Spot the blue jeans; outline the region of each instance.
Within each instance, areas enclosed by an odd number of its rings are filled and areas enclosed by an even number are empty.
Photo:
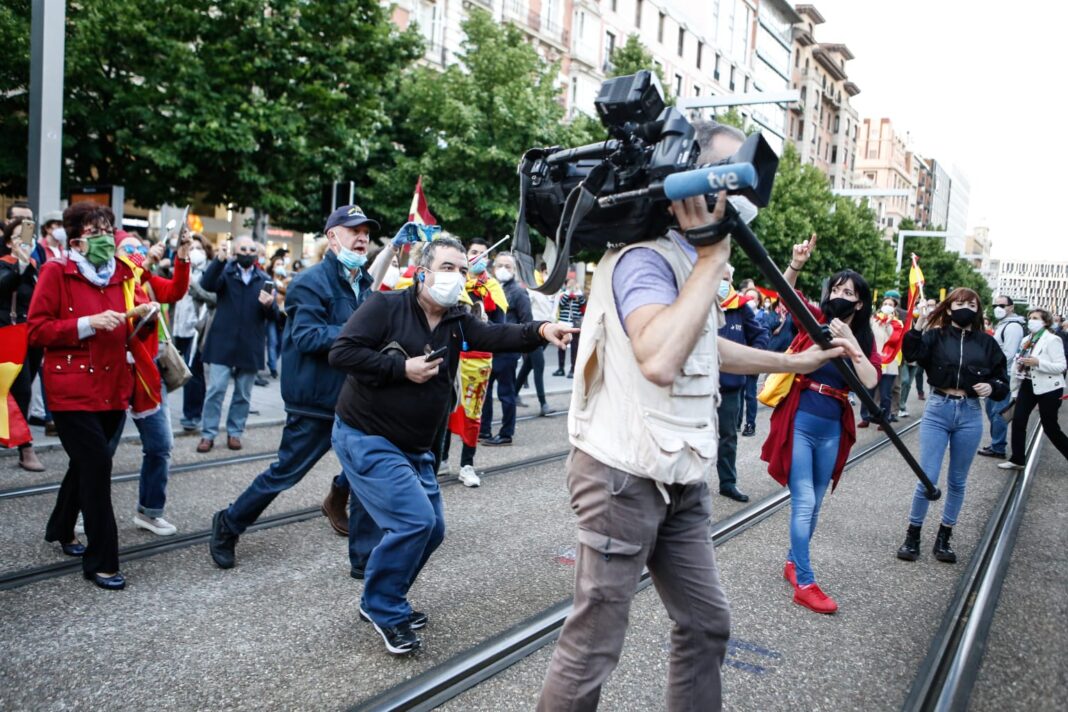
[[[920,464],[932,483],[937,484],[947,446],[949,450],[948,484],[942,515],[942,524],[951,527],[956,524],[963,502],[968,473],[983,434],[983,421],[981,409],[977,398],[953,400],[931,392],[920,426]],[[909,517],[910,523],[918,526],[923,524],[930,502],[925,496],[925,488],[917,482]]]
[[[191,370],[192,377],[182,389],[183,409],[181,424],[185,427],[196,427],[200,422],[204,401],[206,387],[204,369],[198,342],[198,347],[195,353],[191,353],[193,345],[193,337],[174,337],[174,343]]]
[[[1006,396],[1002,400],[996,401],[988,397],[985,402],[985,410],[990,423],[991,444],[990,449],[995,452],[1002,454],[1006,453],[1008,430],[1009,425],[1000,414],[1007,406],[1011,398],[1011,394]]]
[[[229,436],[239,437],[244,431],[250,405],[250,397],[254,380],[256,376],[256,370],[242,370],[219,364],[207,364],[208,386],[202,416],[202,438],[212,440],[217,436],[223,401],[232,374],[234,381],[234,389],[227,417],[226,429]]]
[[[737,416],[737,425],[741,425],[744,417],[745,424],[755,427],[755,422],[757,414],[758,402],[756,397],[757,393],[757,376],[750,375],[745,377],[745,384],[741,391],[742,404]]]
[[[141,438],[143,457],[139,481],[139,495],[137,511],[149,517],[162,517],[166,501],[166,487],[169,475],[169,466],[173,444],[173,434],[166,388],[164,384],[161,388],[161,402],[159,410],[147,417],[133,420]]]
[[[878,384],[875,389],[868,390],[872,397],[878,404],[880,409],[888,416],[891,414],[892,392],[897,375],[882,373]],[[871,421],[873,414],[869,412],[862,400],[861,405],[861,417],[863,421]]]
[[[519,354],[494,354],[492,365],[492,372],[487,387],[481,418],[480,436],[492,436],[493,406],[493,385],[497,383],[497,396],[501,402],[502,420],[499,436],[510,438],[514,435],[516,419],[516,366],[519,359]]]
[[[332,442],[352,490],[384,534],[366,562],[361,608],[379,625],[391,627],[406,622],[412,610],[407,600],[408,592],[426,561],[443,540],[445,531],[444,515],[439,487],[434,472],[433,452],[415,453],[403,452],[383,437],[369,435],[347,425],[339,418],[334,419]],[[350,541],[356,534],[350,528]]]
[[[268,323],[266,327],[267,337],[266,341],[267,359],[268,367],[271,372],[277,372],[277,362],[280,352],[281,339],[279,331],[276,324],[272,323]]]
[[[795,564],[798,585],[806,585],[816,582],[810,560],[810,541],[816,528],[823,498],[831,482],[834,466],[837,459],[841,433],[841,421],[818,417],[804,411],[797,411],[794,424],[792,458],[788,484],[791,496],[790,542],[791,546],[787,559]]]

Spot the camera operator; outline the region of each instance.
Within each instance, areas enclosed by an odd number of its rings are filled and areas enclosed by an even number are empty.
[[[630,603],[644,566],[648,568],[673,622],[668,710],[720,709],[721,703],[720,671],[729,638],[729,614],[709,534],[711,503],[707,479],[716,461],[717,437],[718,373],[809,372],[845,352],[839,339],[831,350],[786,355],[755,349],[716,336],[724,321],[717,292],[730,254],[730,238],[694,249],[678,232],[608,251],[597,267],[586,314],[569,418],[572,449],[568,464],[568,484],[579,523],[574,606],[556,646],[537,708],[542,711],[596,709],[602,685],[617,663],[624,639]],[[702,151],[698,163],[709,163],[734,154],[744,137],[738,130],[703,121],[695,126]],[[726,195],[721,192],[711,213],[703,195],[671,204],[681,231],[710,227],[725,218]]]
[[[524,352],[550,342],[563,348],[576,330],[547,322],[490,324],[458,304],[468,273],[468,259],[461,244],[453,238],[442,237],[425,244],[420,254],[414,284],[410,289],[372,293],[347,322],[329,352],[329,365],[348,374],[338,399],[332,437],[333,446],[353,491],[384,534],[367,561],[359,615],[372,623],[391,654],[408,654],[422,645],[414,631],[426,625],[427,615],[412,610],[406,595],[424,564],[444,538],[444,518],[439,487],[435,475],[433,446],[436,431],[450,405],[462,351]]]

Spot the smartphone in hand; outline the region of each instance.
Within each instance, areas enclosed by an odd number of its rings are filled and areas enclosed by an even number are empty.
[[[428,362],[433,361],[444,356],[448,351],[448,347],[447,345],[432,351],[426,354],[425,361]]]
[[[275,286],[274,282],[271,280],[266,280],[261,287],[261,291],[266,293],[270,293],[274,290]]]
[[[20,241],[28,247],[33,245],[36,223],[31,220],[23,220],[20,226],[21,232]]]

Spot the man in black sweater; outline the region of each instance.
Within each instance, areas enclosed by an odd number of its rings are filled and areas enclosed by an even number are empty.
[[[373,624],[391,654],[407,654],[422,644],[413,630],[425,626],[427,615],[412,610],[406,595],[425,562],[444,538],[444,521],[439,488],[435,477],[433,448],[435,432],[449,404],[462,350],[526,352],[547,342],[564,347],[576,330],[547,322],[515,324],[487,324],[457,304],[466,280],[467,260],[462,244],[451,238],[439,238],[423,248],[413,286],[406,290],[374,293],[350,318],[329,353],[330,366],[348,373],[338,401],[332,443],[353,491],[385,534],[368,559],[359,615]]]

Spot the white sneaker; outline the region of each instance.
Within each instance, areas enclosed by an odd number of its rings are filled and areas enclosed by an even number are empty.
[[[133,518],[133,522],[137,527],[142,528],[161,536],[169,536],[175,534],[177,530],[175,526],[170,523],[162,517],[149,517],[143,513],[137,512]]]
[[[85,534],[83,516],[79,511],[74,529],[75,534]]]
[[[1023,470],[1025,466],[1016,464],[1010,461],[1005,461],[997,465],[998,469],[1009,470]]]
[[[466,465],[461,468],[458,477],[460,482],[467,487],[479,487],[481,482],[472,465]]]
[[[898,413],[898,417],[901,418],[910,417],[906,408],[903,407],[899,409]]]

